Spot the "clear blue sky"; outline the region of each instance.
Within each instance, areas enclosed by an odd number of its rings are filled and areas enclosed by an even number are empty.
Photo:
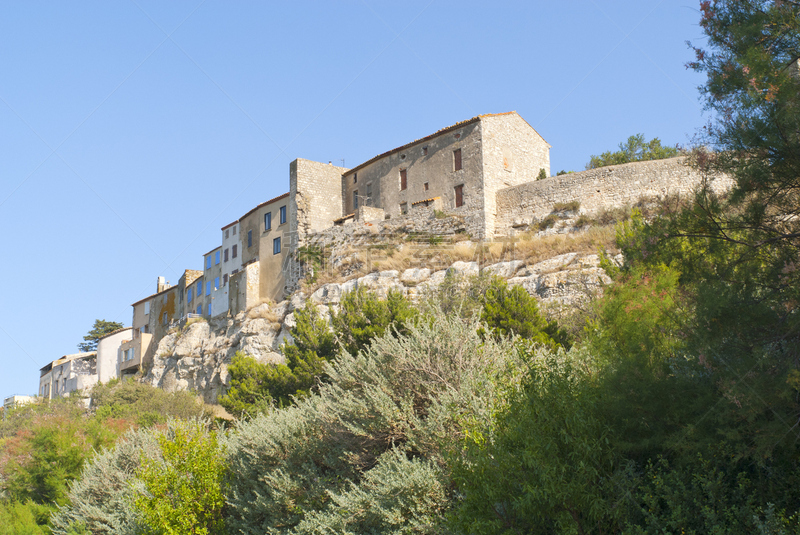
[[[299,157],[353,167],[375,155],[474,115],[517,110],[551,145],[551,170],[582,170],[590,155],[609,150],[635,132],[686,145],[705,120],[696,88],[704,79],[683,67],[692,57],[684,41],[702,43],[697,0],[588,0],[492,2],[470,0],[231,2],[209,1],[1,2],[0,9],[0,224],[4,230],[0,319],[0,396],[36,393],[40,366],[74,351],[97,317],[130,325],[132,303],[152,293],[159,274],[176,283],[184,268],[202,269],[202,254],[220,244],[220,228],[261,202],[288,191],[288,162]]]

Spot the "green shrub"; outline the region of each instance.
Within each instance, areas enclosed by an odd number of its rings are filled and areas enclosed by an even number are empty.
[[[166,392],[161,389],[129,379],[128,380],[105,384],[97,384],[92,391],[92,406],[98,419],[125,419],[134,421],[137,425],[150,426],[159,423],[164,423],[170,417],[182,419],[205,417],[209,416],[202,403],[194,393],[188,391]]]
[[[281,349],[286,359],[286,364],[259,364],[253,359],[244,355],[235,355],[230,368],[230,389],[219,399],[222,406],[237,417],[252,416],[259,412],[265,412],[272,405],[286,406],[292,403],[293,398],[307,396],[313,387],[325,379],[325,363],[334,360],[341,349],[354,353],[364,350],[374,338],[382,335],[392,329],[402,333],[417,317],[418,312],[400,292],[389,292],[384,300],[364,288],[359,288],[342,296],[339,311],[331,314],[330,323],[320,315],[317,305],[309,301],[304,308],[295,311],[296,325],[291,329],[292,343],[284,344]]]
[[[551,213],[544,218],[538,222],[537,226],[538,230],[543,231],[548,229],[554,226],[559,219],[557,215]]]
[[[549,321],[539,312],[537,301],[521,286],[510,287],[506,281],[497,277],[493,277],[490,285],[486,292],[480,318],[486,325],[490,332],[500,336],[508,337],[516,335],[527,341],[537,345],[544,345],[554,349],[561,346],[568,349],[571,344],[566,333],[558,328],[557,322]],[[485,334],[482,327],[481,334]]]
[[[74,531],[77,526],[84,525],[89,532],[95,535],[139,535],[141,518],[133,507],[133,488],[132,484],[143,457],[157,458],[159,454],[159,446],[154,432],[149,429],[131,429],[112,448],[101,451],[88,462],[82,472],[81,477],[70,486],[67,503],[59,509],[52,519],[54,535],[68,535]],[[166,425],[174,425],[172,421]]]
[[[545,179],[547,178],[547,174],[544,168],[540,168],[540,170],[537,176],[537,180]]]
[[[163,535],[195,534],[200,535],[223,535],[225,531],[222,509],[224,504],[222,483],[225,467],[217,443],[216,434],[199,422],[178,421],[165,432],[157,433],[156,438],[160,448],[160,458],[154,458],[142,453],[137,475],[137,482],[134,505],[149,533]]]
[[[476,334],[478,323],[440,317],[410,325],[405,337],[388,332],[374,339],[367,349],[356,354],[344,352],[326,366],[327,382],[320,385],[318,391],[290,406],[240,423],[224,442],[230,459],[228,528],[235,533],[383,533],[388,534],[447,533],[443,520],[455,497],[449,479],[444,449],[457,446],[465,421],[487,423],[503,390],[516,386],[523,365],[506,341],[482,340]]]

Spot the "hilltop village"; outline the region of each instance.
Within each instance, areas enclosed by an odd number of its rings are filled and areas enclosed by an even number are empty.
[[[202,270],[186,269],[175,285],[158,276],[155,293],[132,304],[132,325],[100,338],[96,351],[65,355],[41,368],[38,396],[52,398],[91,388],[96,383],[132,376],[153,362],[159,341],[175,328],[195,318],[211,319],[232,316],[268,301],[279,303],[293,295],[305,271],[297,254],[313,236],[334,227],[390,220],[417,219],[442,214],[459,218],[472,240],[490,241],[506,237],[546,216],[556,203],[580,202],[581,212],[592,213],[605,208],[632,204],[642,196],[661,197],[671,194],[690,194],[703,178],[680,158],[627,164],[550,177],[549,143],[516,112],[476,116],[391,150],[350,169],[299,158],[290,163],[288,192],[259,204],[221,229],[221,242],[202,256]]]

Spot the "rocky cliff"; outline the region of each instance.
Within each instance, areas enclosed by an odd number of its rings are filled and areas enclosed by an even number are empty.
[[[218,396],[224,392],[228,379],[227,365],[238,350],[263,362],[283,362],[280,347],[284,341],[291,340],[290,331],[294,324],[294,311],[310,301],[321,309],[324,318],[331,307],[337,307],[343,293],[359,287],[369,288],[380,296],[397,289],[412,299],[420,299],[440,285],[447,275],[476,275],[481,272],[494,274],[505,279],[512,285],[520,285],[546,306],[573,306],[588,299],[611,280],[599,266],[599,256],[592,254],[566,253],[539,262],[528,264],[521,260],[510,260],[480,267],[477,262],[456,261],[446,268],[434,271],[424,267],[378,271],[344,281],[327,283],[316,288],[295,292],[291,298],[276,304],[264,303],[234,317],[196,321],[170,333],[159,342],[154,361],[143,377],[144,382],[170,391],[190,389],[196,391],[207,403],[216,403]]]

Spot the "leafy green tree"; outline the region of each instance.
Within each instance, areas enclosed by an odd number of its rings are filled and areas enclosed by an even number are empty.
[[[663,147],[659,138],[654,138],[648,142],[645,139],[644,134],[639,133],[629,137],[627,141],[619,144],[619,150],[614,152],[608,151],[603,153],[599,156],[592,155],[585,169],[593,169],[606,166],[642,161],[654,160],[668,158],[678,155],[678,149],[675,147]]]
[[[161,460],[143,456],[137,474],[142,486],[137,493],[134,503],[149,533],[161,535],[182,535],[186,534],[205,535],[226,533],[222,511],[224,504],[222,481],[225,471],[225,465],[214,431],[208,431],[201,422],[180,422],[169,429],[170,434],[160,433],[156,436],[161,452]]]
[[[115,322],[111,322],[104,320],[96,319],[92,329],[83,338],[85,342],[78,344],[79,351],[88,352],[95,351],[97,348],[97,344],[99,339],[106,335],[124,327],[123,323]]]

